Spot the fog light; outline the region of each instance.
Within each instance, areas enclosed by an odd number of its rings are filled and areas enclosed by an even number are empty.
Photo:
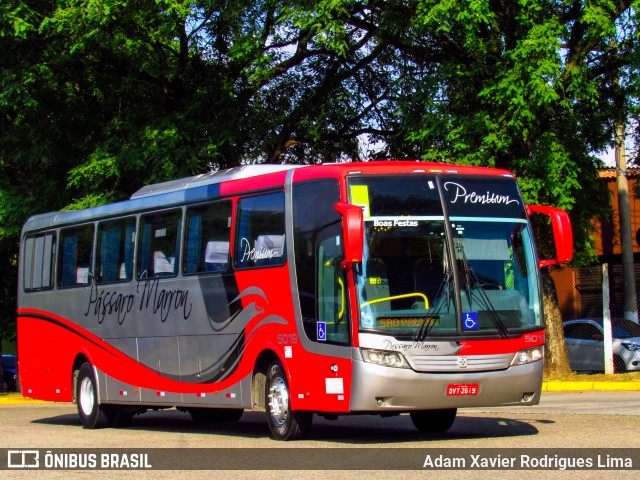
[[[522,402],[527,403],[531,401],[534,397],[534,392],[527,392],[523,394],[522,398]]]

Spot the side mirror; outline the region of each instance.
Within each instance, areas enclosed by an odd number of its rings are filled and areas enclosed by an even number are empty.
[[[549,217],[551,221],[553,235],[556,252],[556,258],[547,260],[538,260],[539,266],[544,267],[570,261],[573,256],[573,239],[572,230],[568,214],[563,210],[554,207],[535,205],[529,205],[527,208],[527,213],[529,216],[533,213],[541,214]]]
[[[364,221],[362,207],[342,202],[339,202],[334,205],[335,210],[341,214],[342,218],[344,246],[345,263],[361,263],[363,256],[364,228]]]

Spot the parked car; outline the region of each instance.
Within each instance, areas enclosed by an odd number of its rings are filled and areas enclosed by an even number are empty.
[[[564,336],[569,356],[570,368],[575,371],[604,371],[604,336],[603,321],[599,319],[577,319],[563,322]],[[616,373],[634,370],[640,370],[640,325],[632,321],[624,319],[612,319],[614,369]]]
[[[15,355],[7,354],[3,354],[2,356],[3,378],[2,391],[14,392],[17,388],[17,363]]]

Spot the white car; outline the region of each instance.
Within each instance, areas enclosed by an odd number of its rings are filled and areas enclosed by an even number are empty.
[[[569,357],[570,366],[573,371],[604,371],[604,333],[602,320],[586,319],[563,321],[564,335]],[[640,325],[629,320],[619,319],[612,320],[614,367],[616,373],[634,370],[640,370]]]

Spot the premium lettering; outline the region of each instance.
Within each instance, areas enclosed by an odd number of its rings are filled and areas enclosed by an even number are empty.
[[[269,259],[282,256],[281,252],[275,249],[263,248],[251,248],[249,241],[245,238],[241,238],[241,248],[243,252],[241,262],[262,260],[263,259]]]
[[[459,201],[466,204],[498,204],[509,205],[514,203],[519,204],[519,200],[511,198],[509,195],[503,195],[487,190],[486,193],[480,193],[473,191],[469,193],[464,186],[454,182],[446,182],[444,185],[444,189],[448,192],[452,187],[454,195],[450,203],[454,204]]]

